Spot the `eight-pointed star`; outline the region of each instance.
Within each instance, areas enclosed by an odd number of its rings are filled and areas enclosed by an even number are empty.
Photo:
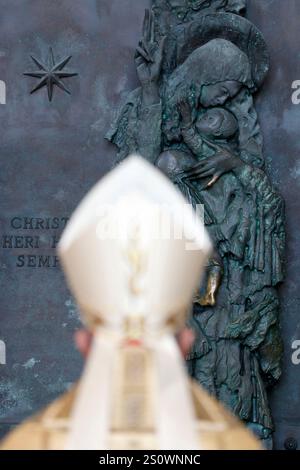
[[[78,73],[68,72],[63,70],[70,60],[72,56],[69,56],[57,63],[55,63],[54,55],[52,48],[50,48],[46,64],[32,56],[31,57],[34,62],[37,66],[39,70],[31,72],[24,73],[24,75],[40,79],[36,86],[32,89],[31,94],[35,92],[46,85],[47,88],[49,101],[52,101],[54,85],[58,87],[69,94],[71,93],[66,87],[61,79],[73,77],[78,75]]]

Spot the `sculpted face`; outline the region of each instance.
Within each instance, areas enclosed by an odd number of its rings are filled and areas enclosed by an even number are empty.
[[[198,119],[196,123],[196,127],[200,134],[214,137],[218,137],[227,138],[233,136],[237,132],[238,128],[238,123],[236,119],[233,114],[224,109],[218,108],[212,108],[207,111]]]
[[[202,87],[200,99],[200,104],[205,107],[216,106],[222,106],[229,98],[233,98],[240,90],[242,85],[238,82],[234,81],[226,81],[211,85],[207,85]]]
[[[212,109],[208,111],[197,121],[196,126],[197,129],[200,133],[208,135],[216,135],[220,129],[222,125],[223,117],[219,110]]]

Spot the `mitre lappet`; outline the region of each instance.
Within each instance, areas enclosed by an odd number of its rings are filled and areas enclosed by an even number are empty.
[[[58,249],[64,270],[85,322],[94,334],[93,346],[81,380],[71,416],[69,433],[66,442],[66,449],[129,449],[140,448],[163,449],[196,449],[200,446],[196,419],[188,378],[174,335],[183,326],[211,248],[211,244],[200,216],[188,205],[183,197],[160,171],[138,156],[131,156],[100,181],[87,195],[73,214],[61,238]]]

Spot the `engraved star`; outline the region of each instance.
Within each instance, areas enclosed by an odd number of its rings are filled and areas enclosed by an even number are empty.
[[[32,56],[30,57],[39,69],[36,71],[23,73],[26,76],[32,77],[40,79],[36,86],[31,90],[31,95],[43,87],[47,87],[49,101],[52,102],[54,86],[58,87],[67,93],[71,94],[61,79],[73,77],[78,75],[78,73],[68,72],[63,70],[73,56],[69,56],[57,63],[55,61],[53,51],[50,46],[46,64]]]

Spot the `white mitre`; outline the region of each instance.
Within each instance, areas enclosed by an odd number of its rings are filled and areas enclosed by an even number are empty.
[[[135,448],[164,449],[199,449],[199,441],[190,391],[183,361],[174,338],[174,333],[184,322],[211,248],[211,244],[200,217],[196,214],[169,180],[157,169],[139,157],[132,155],[99,182],[87,195],[73,214],[59,243],[59,254],[72,291],[81,309],[83,318],[94,328],[94,343],[80,385],[72,416],[67,449],[131,449]]]

